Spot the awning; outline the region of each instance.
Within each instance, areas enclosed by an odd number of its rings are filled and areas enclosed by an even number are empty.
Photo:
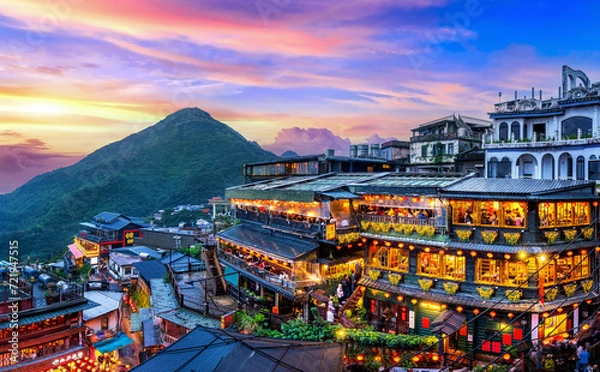
[[[68,245],[68,247],[71,253],[75,259],[81,258],[83,257],[83,253],[79,250],[75,244],[70,244],[72,245]]]
[[[50,311],[45,311],[36,315],[27,316],[20,313],[20,317],[18,319],[18,325],[21,326],[28,325],[43,321],[64,315],[75,313],[94,307],[98,306],[100,305],[92,301],[88,300],[88,301],[73,306],[65,307],[58,309]],[[14,325],[9,321],[5,321],[0,323],[0,329],[7,329],[12,327]]]
[[[347,199],[361,199],[361,196],[347,191],[331,191],[327,192],[324,192],[320,195],[330,198],[334,200]]]
[[[94,344],[94,348],[101,354],[108,353],[120,349],[133,343],[134,341],[124,333],[119,333],[118,335],[109,339],[98,342]]]
[[[236,287],[239,285],[239,275],[238,271],[233,268],[229,266],[225,265],[224,277],[227,282]]]
[[[458,331],[462,326],[466,319],[466,315],[460,313],[454,310],[447,309],[440,314],[431,324],[432,328],[432,333],[436,334],[440,334],[451,335]]]

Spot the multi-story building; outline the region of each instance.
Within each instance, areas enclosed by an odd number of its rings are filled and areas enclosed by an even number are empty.
[[[141,235],[140,229],[149,225],[144,223],[142,218],[125,216],[121,214],[110,212],[102,212],[94,217],[91,222],[84,222],[79,224],[79,232],[74,238],[74,244],[68,246],[74,260],[85,258],[89,258],[92,264],[97,264],[97,258],[101,256],[107,258],[111,249],[125,246],[134,245],[134,238]]]
[[[307,289],[318,288],[324,279],[340,279],[334,275],[353,268],[351,263],[360,261],[365,270],[356,290],[343,309],[356,305],[356,297],[362,297],[369,323],[382,331],[420,335],[437,334],[443,341],[439,351],[465,353],[471,358],[484,354],[499,355],[523,341],[545,342],[549,339],[574,336],[592,313],[598,298],[598,268],[595,258],[598,253],[594,218],[598,213],[598,198],[595,194],[595,183],[586,181],[489,179],[470,176],[389,173],[330,175],[287,179],[241,186],[227,189],[242,224],[221,233],[219,248],[222,263],[240,272],[240,286],[252,292],[249,296],[274,297],[273,305],[296,307]],[[291,279],[291,285],[281,286],[279,276],[284,270]],[[352,320],[342,311],[342,324],[352,325]],[[257,262],[268,263],[269,269],[257,269]],[[289,299],[285,303],[277,294]]]
[[[36,372],[67,365],[90,357],[89,350],[84,341],[86,328],[83,320],[82,311],[98,305],[85,299],[82,285],[71,283],[67,284],[66,279],[58,277],[50,273],[43,273],[45,289],[40,282],[36,282],[35,277],[27,278],[19,278],[16,285],[7,277],[0,288],[0,371],[27,371]]]
[[[367,248],[366,273],[360,283],[365,289],[365,302],[370,323],[388,332],[424,335],[437,334],[443,338],[443,350],[467,354],[471,360],[482,354],[500,355],[522,341],[547,342],[552,338],[572,337],[580,328],[583,320],[592,314],[597,298],[596,230],[591,217],[597,215],[598,199],[595,195],[595,183],[579,181],[513,180],[468,177],[455,182],[437,182],[438,192],[422,189],[418,180],[403,184],[399,175],[395,181],[380,179],[387,187],[373,190],[367,185],[349,186],[352,192],[363,195],[370,208],[384,208],[384,215],[360,217]],[[403,215],[411,202],[422,203],[430,212],[436,204],[441,211],[433,214],[441,217],[426,229],[424,222],[396,221],[398,215]]]
[[[325,280],[351,272],[363,259],[362,243],[358,234],[359,225],[352,212],[352,201],[357,195],[339,190],[341,185],[373,178],[383,174],[358,173],[354,174],[332,174],[303,177],[293,177],[282,180],[265,181],[226,189],[226,194],[236,209],[236,216],[242,223],[219,233],[219,260],[225,267],[225,276],[233,272],[239,272],[239,283],[231,283],[229,292],[246,300],[257,300],[268,306],[275,306],[282,315],[304,310],[308,292]]]
[[[493,112],[489,114],[493,124],[493,129],[490,135],[486,136],[484,147],[486,151],[486,169],[488,178],[522,178],[596,180],[600,179],[600,98],[599,93],[600,83],[592,84],[586,74],[563,65],[562,72],[562,84],[557,97],[543,99],[541,90],[537,99],[533,87],[530,97],[519,98],[516,91],[514,99],[496,104]]]
[[[410,171],[422,173],[455,172],[455,159],[458,154],[474,148],[481,148],[483,134],[489,128],[491,123],[487,121],[458,114],[452,114],[420,125],[412,130],[413,134],[410,140]]]
[[[388,172],[394,170],[394,163],[385,159],[369,157],[356,157],[336,156],[334,150],[328,150],[327,154],[302,156],[287,158],[282,158],[278,160],[245,164],[243,171],[245,182],[254,182],[258,181],[291,176],[306,176],[324,174],[334,172]]]

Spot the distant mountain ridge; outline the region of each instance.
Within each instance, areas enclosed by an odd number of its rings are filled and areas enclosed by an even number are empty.
[[[205,203],[211,196],[224,195],[224,188],[243,183],[242,164],[277,159],[275,155],[246,140],[243,136],[224,124],[214,119],[206,112],[197,108],[187,108],[175,112],[156,124],[121,140],[102,147],[72,166],[55,170],[36,177],[10,194],[0,195],[0,237],[5,241],[18,239],[21,247],[20,255],[48,258],[64,251],[68,242],[76,232],[78,223],[87,220],[103,210],[109,210],[133,216],[146,216],[156,209],[184,203]],[[6,250],[0,258],[6,258]]]

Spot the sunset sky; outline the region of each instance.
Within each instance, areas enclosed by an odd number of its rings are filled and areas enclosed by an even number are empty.
[[[412,126],[455,112],[486,119],[501,90],[507,100],[518,90],[520,96],[530,93],[532,87],[545,90],[544,96],[557,96],[562,64],[585,71],[593,82],[600,80],[600,43],[596,29],[600,4],[587,0],[571,6],[559,1],[453,0],[247,0],[185,1],[129,0],[107,1],[81,0],[1,1],[0,18],[0,193],[9,192],[37,174],[73,163],[94,150],[147,127],[179,108],[197,106],[278,155],[288,148],[302,154],[323,152],[325,148],[346,149],[348,144],[389,138],[408,139]]]

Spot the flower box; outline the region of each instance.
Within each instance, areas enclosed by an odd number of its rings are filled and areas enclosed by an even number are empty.
[[[556,298],[558,294],[558,288],[555,287],[550,289],[545,292],[545,299],[548,301],[554,301]]]
[[[514,289],[507,289],[505,293],[509,301],[513,302],[518,301],[521,299],[523,293],[522,292],[522,291]]]
[[[577,230],[573,230],[575,229],[571,230],[563,230],[563,233],[566,241],[569,242],[574,240],[577,234]]]
[[[444,284],[443,285],[446,292],[451,295],[455,294],[459,288],[459,284],[454,282],[444,282]]]
[[[371,223],[372,222],[366,221],[361,221],[360,223],[362,231],[365,231],[370,227]]]
[[[402,230],[403,234],[407,235],[411,235],[413,232],[415,228],[415,225],[409,224],[402,224]]]
[[[381,271],[373,269],[370,269],[369,273],[369,277],[373,280],[378,280],[381,275]]]
[[[572,284],[567,284],[563,286],[563,288],[567,297],[572,297],[575,292],[577,288],[577,285],[574,283],[570,283]]]
[[[457,235],[459,239],[459,240],[464,242],[469,241],[472,235],[472,230],[466,230],[458,229],[460,230],[456,230]]]
[[[433,236],[435,232],[435,228],[433,226],[423,225],[422,226],[418,226],[416,227],[417,233],[421,236]]]
[[[485,243],[489,244],[493,244],[495,241],[498,235],[498,231],[494,230],[485,230],[481,232],[482,239]]]
[[[583,235],[583,237],[587,240],[591,240],[593,237],[594,232],[594,228],[592,227],[588,227],[590,228],[582,228],[581,231]]]
[[[515,232],[517,233],[512,233],[506,232],[504,233],[503,234],[504,238],[507,244],[512,245],[512,246],[517,245],[518,242],[521,236],[521,233]]]
[[[494,290],[493,288],[489,287],[477,287],[477,290],[479,294],[482,298],[486,300],[490,299],[493,294]]]
[[[402,278],[402,275],[398,274],[390,273],[388,276],[389,281],[391,285],[398,285]]]
[[[594,281],[590,279],[591,280],[586,280],[581,283],[584,293],[589,293],[593,287]]]
[[[419,279],[418,281],[421,288],[422,289],[425,291],[429,291],[433,285],[433,280],[429,279]]]
[[[559,233],[556,231],[547,231],[543,233],[545,234],[544,235],[550,245],[555,243],[555,242],[558,237]]]

